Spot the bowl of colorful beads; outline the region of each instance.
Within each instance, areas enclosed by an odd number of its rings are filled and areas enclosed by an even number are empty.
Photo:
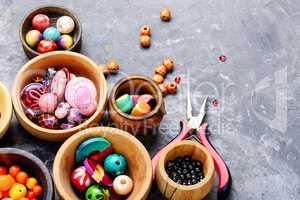
[[[0,148],[0,199],[5,199],[9,200],[14,199],[29,199],[46,200],[50,200],[54,199],[54,190],[51,176],[47,168],[40,159],[30,153],[18,149],[12,148]]]
[[[89,200],[106,200],[110,199],[119,200],[123,199],[132,200],[146,200],[151,188],[152,178],[152,168],[150,156],[145,148],[140,141],[130,134],[119,129],[107,127],[96,127],[87,129],[79,132],[66,140],[59,150],[55,158],[53,168],[53,179],[58,192],[62,199],[66,199],[78,200],[82,199]]]
[[[43,6],[33,10],[26,16],[22,22],[20,30],[20,37],[24,51],[29,58],[32,58],[40,54],[56,50],[66,50],[79,52],[81,47],[81,38],[82,30],[81,25],[78,18],[69,10],[65,8],[56,6]]]
[[[12,116],[12,104],[11,100],[10,95],[7,89],[1,81],[0,84],[0,139],[3,137],[7,130],[10,124]]]
[[[16,76],[12,91],[12,100],[17,119],[26,130],[33,135],[41,139],[49,141],[62,141],[78,131],[88,127],[95,126],[102,118],[107,98],[106,80],[101,70],[92,60],[85,56],[78,53],[67,51],[54,51],[36,57],[23,66]]]

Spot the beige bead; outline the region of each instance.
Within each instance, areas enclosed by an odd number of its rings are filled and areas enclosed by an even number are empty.
[[[165,8],[162,10],[161,9],[160,16],[161,20],[164,21],[170,21],[171,19],[171,11],[169,9]]]
[[[164,59],[162,63],[166,68],[168,71],[173,70],[174,66],[174,61],[172,59],[168,58]]]
[[[155,83],[160,84],[164,82],[164,77],[159,74],[155,74],[153,78],[154,82],[157,82]]]
[[[150,26],[148,25],[143,25],[140,29],[140,35],[143,35],[150,36],[151,34]]]
[[[149,47],[151,44],[151,38],[147,35],[142,35],[140,38],[140,45],[145,48]]]
[[[166,67],[162,65],[158,66],[155,68],[155,73],[158,74],[159,74],[164,77],[166,75],[167,71]]]
[[[132,191],[133,187],[133,183],[132,179],[128,176],[124,175],[119,175],[121,176],[116,177],[114,181],[113,182],[113,188],[115,192],[119,195],[127,195]]]

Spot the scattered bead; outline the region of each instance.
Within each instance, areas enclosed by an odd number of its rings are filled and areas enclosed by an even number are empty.
[[[214,107],[218,107],[219,105],[219,101],[216,99],[215,98],[212,102],[212,104]]]
[[[160,84],[164,82],[164,77],[159,74],[155,74],[153,77],[154,82],[157,82],[155,83]]]
[[[119,109],[123,112],[125,112],[125,113],[130,111],[133,107],[134,106],[133,102],[131,98],[128,94],[125,94],[116,99],[116,104]]]
[[[180,76],[176,76],[174,79],[174,81],[176,84],[180,84],[181,78]]]
[[[219,55],[219,61],[224,62],[225,62],[227,58],[226,57],[225,55],[221,55],[220,57]]]
[[[167,94],[167,84],[163,83],[158,85],[162,93],[163,94],[165,94],[163,95]]]
[[[73,38],[69,35],[62,35],[58,38],[57,43],[60,48],[65,50],[71,48],[73,45]]]
[[[68,16],[63,16],[61,17],[57,20],[56,25],[57,28],[61,33],[66,34],[70,33],[74,30],[75,26],[74,20],[70,17]]]
[[[121,176],[116,177],[113,183],[113,188],[115,192],[119,195],[127,195],[132,191],[133,187],[133,183],[132,179],[128,176],[124,175],[119,175]]]
[[[110,73],[116,73],[118,72],[120,67],[119,63],[115,60],[112,59],[110,60],[106,63],[106,65]]]
[[[167,68],[163,65],[159,65],[161,66],[157,66],[155,69],[155,73],[160,75],[164,77],[165,76],[167,72]]]
[[[25,39],[27,44],[32,48],[36,47],[36,46],[43,38],[42,33],[41,35],[40,31],[36,30],[31,30],[26,34]]]
[[[122,155],[118,154],[110,154],[104,161],[104,169],[109,173],[115,176],[120,176],[118,175],[124,174],[125,171],[127,166],[127,162],[125,158]]]
[[[142,35],[151,36],[151,32],[150,27],[149,25],[143,25],[140,29],[140,33],[141,37]]]
[[[42,32],[43,31],[51,25],[49,17],[43,14],[38,14],[36,15],[35,15],[32,21],[32,26],[33,28],[38,30]]]
[[[134,107],[131,112],[131,115],[136,116],[143,116],[147,114],[151,111],[151,106],[143,100],[139,100],[137,104]]]
[[[85,200],[107,200],[111,197],[110,196],[109,190],[105,189],[99,185],[93,185],[91,186],[90,186],[86,192],[85,196]]]
[[[173,83],[167,84],[167,91],[169,94],[173,94],[176,93],[177,89],[177,84],[175,82],[171,82]]]
[[[57,28],[54,27],[50,27],[46,29],[43,33],[43,37],[44,39],[48,39],[53,41],[57,41],[60,36],[60,33]]]
[[[151,38],[147,35],[142,35],[140,38],[140,45],[145,48],[146,48],[150,47],[151,43]]]
[[[70,178],[72,184],[77,190],[81,191],[85,191],[92,183],[92,179],[87,172],[84,166],[81,166],[77,168],[71,173]]]
[[[171,11],[169,9],[165,8],[162,10],[161,9],[160,16],[161,20],[164,21],[170,21],[171,19]]]
[[[169,72],[170,71],[173,70],[174,66],[174,61],[172,59],[168,58],[167,58],[165,59],[164,59],[162,63],[166,68]]]
[[[58,48],[57,47],[56,43],[50,40],[46,39],[45,40],[41,40],[38,45],[38,49],[37,47],[38,52],[42,53],[51,52],[49,51],[54,51]]]

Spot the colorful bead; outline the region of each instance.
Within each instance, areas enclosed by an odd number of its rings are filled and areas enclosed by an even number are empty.
[[[13,178],[11,176],[7,175],[0,175],[0,192],[7,191],[12,187],[15,182]]]
[[[39,185],[35,185],[32,190],[36,196],[38,196],[42,194],[43,188]]]
[[[90,116],[95,113],[95,112],[97,108],[97,103],[94,99],[93,101],[89,101],[83,102],[80,104],[80,107],[78,107],[80,111],[81,114],[85,116]]]
[[[64,98],[65,88],[68,80],[69,74],[69,72],[67,68],[63,68],[63,69],[58,71],[54,76],[51,82],[50,92],[57,95],[58,101],[60,101]]]
[[[7,171],[5,167],[0,166],[0,175],[6,175]]]
[[[39,106],[42,112],[43,111],[45,113],[53,113],[55,110],[57,106],[58,100],[58,98],[56,94],[51,93],[47,93],[45,94],[44,94],[40,97],[39,102]]]
[[[56,43],[50,40],[46,39],[45,40],[41,40],[38,45],[38,49],[37,47],[38,52],[43,53],[54,51],[58,48],[57,47]]]
[[[74,20],[70,17],[68,16],[63,16],[61,17],[57,20],[56,25],[57,28],[61,33],[66,34],[70,33],[74,30],[75,26]]]
[[[73,38],[69,35],[62,35],[58,38],[57,43],[60,48],[65,50],[71,48],[73,44]]]
[[[125,158],[122,155],[118,154],[110,154],[104,161],[104,165],[105,171],[106,171],[111,174],[115,176],[117,176],[123,174],[124,174],[125,171],[127,166],[127,162]]]
[[[30,47],[34,48],[43,38],[42,33],[41,35],[40,31],[36,30],[32,30],[28,32],[25,37],[26,42]]]
[[[22,198],[26,196],[27,191],[26,187],[22,184],[17,183],[13,185],[9,191],[9,197],[13,199],[18,199]]]
[[[125,94],[121,96],[122,97],[117,98],[116,103],[117,107],[123,112],[125,112],[125,113],[130,111],[133,108],[134,104],[130,96],[131,95]]]
[[[133,102],[134,107],[137,103],[139,101],[137,100],[141,97],[139,95],[130,95],[131,98]]]
[[[108,200],[110,199],[110,195],[109,190],[105,189],[98,185],[93,185],[91,186],[90,186],[86,192],[85,196],[85,200]]]
[[[57,120],[55,116],[48,114],[43,114],[38,117],[38,122],[41,127],[50,129],[54,129],[57,125]]]
[[[57,41],[60,36],[60,33],[57,28],[53,27],[48,27],[43,33],[43,37],[44,39],[48,39],[53,41]]]
[[[119,195],[127,195],[132,191],[133,187],[133,183],[132,179],[128,176],[124,175],[119,175],[121,176],[116,177],[114,181],[113,182],[113,188],[115,192]]]
[[[92,179],[87,172],[84,166],[81,166],[77,168],[71,173],[70,178],[72,184],[77,190],[81,191],[85,191],[92,183]]]
[[[39,109],[39,100],[42,95],[47,93],[48,89],[43,85],[39,83],[30,83],[23,88],[21,92],[21,102],[23,107],[26,108],[30,108],[35,110]]]
[[[174,79],[174,82],[178,84],[180,84],[181,80],[181,77],[180,76],[176,76]]]
[[[9,169],[9,175],[13,177],[17,177],[15,176],[21,171],[20,167],[16,165],[12,165]]]
[[[55,117],[59,119],[61,119],[65,118],[68,114],[71,107],[68,103],[62,102],[60,103],[59,103],[55,111]]]
[[[33,28],[38,30],[42,32],[43,31],[48,27],[51,25],[49,17],[43,14],[39,14],[35,15],[32,21],[32,26]]]
[[[171,19],[171,11],[169,9],[165,8],[166,9],[161,10],[160,15],[161,20],[164,21],[170,21]]]
[[[35,110],[28,108],[30,109],[27,109],[24,111],[26,116],[31,120],[36,120],[39,115],[43,113],[39,110]]]
[[[106,173],[101,165],[98,164],[94,161],[90,159],[85,159],[84,162],[84,166],[87,172],[93,179],[96,183],[104,185],[108,187],[110,187],[112,186],[112,182],[110,178]]]
[[[136,116],[143,116],[147,114],[151,111],[151,106],[143,100],[140,100],[134,107],[131,112],[131,115]]]
[[[67,119],[69,123],[74,124],[78,124],[82,122],[82,117],[80,113],[80,110],[77,108],[71,108],[68,115]]]

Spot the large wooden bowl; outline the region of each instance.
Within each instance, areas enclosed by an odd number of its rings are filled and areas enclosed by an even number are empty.
[[[113,125],[121,129],[129,132],[135,135],[140,134],[147,133],[158,127],[165,113],[164,101],[163,96],[161,92],[156,83],[154,83],[150,77],[134,75],[125,77],[116,83],[116,84],[112,89],[110,96],[109,107],[109,115]],[[130,94],[149,94],[153,96],[156,100],[156,104],[150,113],[144,116],[133,116],[123,112],[117,107],[116,103],[116,99],[120,96],[127,93]]]
[[[12,105],[10,95],[8,91],[4,85],[0,82],[0,139],[3,137],[7,130],[10,124],[12,116]]]
[[[66,50],[71,51],[80,52],[81,47],[81,43],[82,29],[81,24],[78,18],[69,10],[63,7],[53,6],[42,6],[44,7],[39,7],[32,10],[25,16],[21,24],[19,35],[22,43],[23,49],[28,58],[32,58],[36,56],[40,55],[40,53],[28,45],[27,44],[25,40],[26,35],[28,31],[32,30],[32,20],[36,14],[43,14],[47,15],[50,19],[51,23],[52,26],[56,27],[56,22],[59,17],[66,15],[70,17],[74,20],[75,24],[75,29],[68,35],[72,36],[74,42],[72,46],[68,49]]]
[[[200,144],[196,142],[187,140],[172,144],[163,151],[159,160],[156,170],[156,181],[160,191],[167,199],[178,200],[199,200],[204,198],[211,190],[213,186],[214,180],[214,165],[213,160],[211,156],[207,150]],[[179,156],[184,156],[187,155],[192,156],[192,158],[201,161],[203,165],[203,169],[205,178],[199,183],[194,185],[188,186],[178,184],[171,180],[168,176],[165,170],[165,166],[166,162],[174,159]]]
[[[52,179],[50,174],[47,168],[41,160],[32,154],[25,151],[13,148],[0,148],[0,166],[4,166],[8,169],[11,165],[17,165],[19,166],[31,176],[36,178],[41,186],[43,187],[43,191],[42,196],[38,199],[45,200],[50,200],[54,199],[54,191]]]
[[[12,90],[12,99],[15,112],[17,118],[20,123],[28,132],[37,137],[44,140],[51,141],[62,141],[66,139],[72,135],[80,130],[90,127],[96,126],[98,122],[102,119],[103,113],[107,99],[107,89],[105,77],[100,69],[92,60],[85,56],[78,53],[66,51],[56,51],[44,54],[43,54],[31,60],[21,68],[16,76]],[[54,66],[61,67],[68,67],[69,70],[74,73],[88,78],[93,81],[96,87],[97,91],[97,98],[98,106],[96,112],[87,120],[83,123],[73,128],[65,130],[55,130],[43,128],[36,124],[26,117],[22,106],[20,100],[20,95],[21,91],[25,85],[29,83],[34,75],[43,73],[47,68]]]
[[[74,162],[75,152],[78,146],[84,141],[90,138],[97,137],[103,137],[112,143],[114,152],[119,153],[126,157],[128,164],[129,176],[133,179],[134,185],[133,191],[131,193],[127,198],[127,200],[145,200],[147,197],[151,187],[152,177],[152,169],[150,156],[145,148],[135,137],[124,131],[115,128],[103,127],[99,127],[97,128],[90,128],[82,131],[74,135],[67,140],[65,142],[59,150],[55,158],[53,168],[53,177],[56,188],[62,199],[67,200],[80,200],[72,188],[69,176],[74,168]],[[119,200],[119,197],[112,197],[113,200]]]

